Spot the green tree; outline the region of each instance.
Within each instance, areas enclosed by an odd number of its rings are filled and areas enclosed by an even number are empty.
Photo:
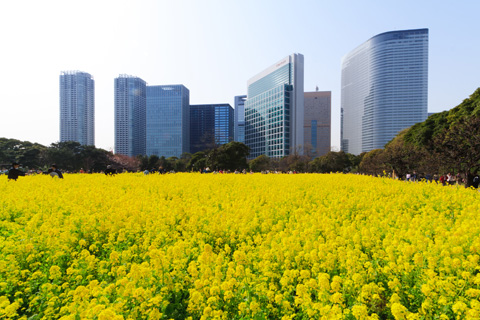
[[[0,138],[0,165],[6,166],[10,165],[14,161],[19,163],[23,166],[29,168],[37,168],[45,166],[47,161],[45,158],[45,155],[47,148],[41,144],[28,142],[29,141],[22,141],[15,139]]]
[[[206,167],[206,153],[204,152],[198,152],[194,154],[193,154],[187,165],[187,170],[199,171]]]
[[[251,170],[255,172],[259,172],[264,171],[272,169],[271,168],[270,158],[265,155],[261,155],[249,161],[249,163],[250,170]]]
[[[316,172],[322,173],[337,172],[349,172],[351,167],[351,163],[348,154],[343,151],[336,152],[331,151],[326,154],[322,156],[316,158],[310,163],[311,171]]]
[[[71,171],[79,170],[83,164],[82,153],[84,147],[80,143],[73,141],[67,141],[65,142],[60,142],[51,144],[47,151],[47,158],[50,164],[54,163],[61,169]]]
[[[240,170],[248,168],[247,161],[247,157],[249,154],[249,147],[244,144],[240,142],[233,141],[219,147],[217,150],[216,161],[217,161],[216,166],[223,169],[232,171],[236,170]]]
[[[385,164],[385,154],[384,156],[385,150],[383,149],[374,149],[369,152],[364,154],[361,161],[359,165],[359,170],[360,172],[375,176],[382,175],[384,170],[387,170],[387,166]]]
[[[464,117],[464,118],[441,133],[436,136],[434,143],[437,152],[445,163],[449,163],[454,171],[461,172],[465,177],[465,187],[471,186],[474,175],[480,171],[480,117]]]
[[[149,170],[157,170],[160,165],[160,158],[156,155],[150,155],[148,158],[148,160],[147,165]],[[163,159],[165,159],[164,156]]]
[[[83,169],[89,171],[99,172],[105,169],[109,162],[108,155],[108,151],[101,149],[97,148],[94,146],[83,146],[80,153],[81,160]],[[79,168],[74,169],[79,171]]]
[[[148,169],[149,161],[148,156],[144,155],[137,155],[136,158],[138,161],[139,165],[139,169],[142,171],[146,170]]]

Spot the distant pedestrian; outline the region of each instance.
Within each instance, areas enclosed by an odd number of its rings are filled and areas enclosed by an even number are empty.
[[[478,189],[480,181],[479,175],[477,174],[476,174],[473,179],[472,184],[472,186],[476,189]]]
[[[61,171],[58,168],[56,164],[52,164],[50,169],[48,170],[48,174],[53,177],[58,177],[59,179],[63,179],[63,175]]]
[[[443,187],[444,186],[446,185],[446,176],[442,174],[439,179],[439,180]]]
[[[104,175],[111,176],[112,176],[116,174],[117,173],[116,170],[111,167],[111,165],[107,165],[107,168],[104,173],[106,174]]]
[[[452,176],[449,172],[447,175],[446,181],[448,185],[453,185],[454,183],[454,176]]]
[[[427,183],[431,183],[432,182],[432,178],[430,174],[428,172],[425,177]]]
[[[8,180],[17,180],[19,176],[25,176],[25,173],[22,171],[17,168],[19,168],[19,164],[15,162],[11,164],[13,165],[12,166],[8,172]]]

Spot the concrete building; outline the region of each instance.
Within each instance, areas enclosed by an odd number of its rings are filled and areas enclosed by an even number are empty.
[[[428,75],[428,28],[387,32],[375,36],[359,46],[344,57],[342,63],[341,98],[341,149],[347,153],[358,154],[382,147],[388,142],[400,131],[426,119],[427,115]]]
[[[94,79],[90,74],[78,71],[63,71],[60,76],[60,142],[71,141],[76,141],[83,145],[95,145],[95,100],[94,102],[95,90]]]
[[[189,91],[184,85],[159,85],[155,86],[147,86],[146,123],[146,151],[147,155],[154,155],[167,157],[180,157],[182,154],[190,151],[190,122],[189,99]]]
[[[331,143],[331,91],[317,91],[313,92],[304,92],[304,150],[305,154],[310,155],[314,158],[325,154],[330,151]]]
[[[115,153],[129,156],[146,155],[146,82],[140,78],[127,75],[121,75],[114,80],[115,86],[114,98],[115,110]]]
[[[279,61],[253,77],[247,83],[248,90],[247,94],[248,98],[245,104],[245,144],[250,147],[250,159],[263,155],[275,158],[286,156],[294,152],[303,153],[304,135],[304,58],[302,54],[292,54]]]
[[[233,141],[234,131],[234,111],[230,104],[207,104],[203,105],[190,105],[190,136],[191,146],[190,150],[191,154],[213,148],[215,147]]]
[[[245,102],[247,97],[245,94],[240,96],[235,96],[234,101],[234,141],[245,143]]]

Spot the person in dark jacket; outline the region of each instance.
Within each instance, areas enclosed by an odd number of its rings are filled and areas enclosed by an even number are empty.
[[[48,173],[53,177],[58,176],[58,178],[63,179],[63,175],[61,171],[59,170],[55,164],[52,164],[50,170],[49,168]]]
[[[473,181],[472,186],[476,189],[478,189],[480,183],[480,179],[478,174],[477,173],[473,179]]]
[[[116,174],[117,173],[116,170],[111,167],[111,165],[107,165],[107,168],[104,173],[106,174],[104,175],[108,175],[112,176]]]
[[[19,165],[18,163],[14,162],[13,164],[12,162],[12,167],[8,172],[8,179],[11,180],[17,180],[19,176],[25,176],[25,173],[18,169]]]

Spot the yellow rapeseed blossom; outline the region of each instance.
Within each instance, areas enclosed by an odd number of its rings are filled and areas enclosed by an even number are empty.
[[[0,318],[126,319],[346,319],[478,319],[480,315],[480,218],[480,192],[459,187],[443,187],[435,184],[409,183],[365,176],[336,174],[260,175],[205,175],[194,173],[161,175],[123,174],[112,177],[101,175],[66,175],[64,180],[52,179],[48,176],[29,176],[14,183],[0,178]]]

